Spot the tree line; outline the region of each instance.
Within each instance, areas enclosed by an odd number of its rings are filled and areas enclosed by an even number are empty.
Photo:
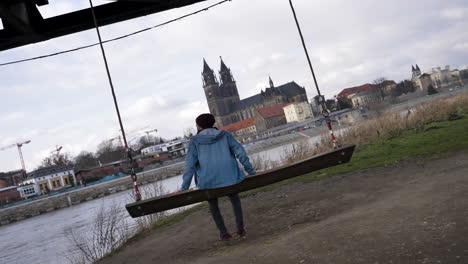
[[[53,153],[43,159],[38,168],[42,168],[54,166],[72,166],[75,171],[97,167],[105,164],[122,160],[127,158],[127,154],[124,149],[124,148],[120,142],[115,140],[104,140],[100,143],[99,143],[95,152],[85,151],[80,152],[77,156],[73,156],[69,153],[61,153],[59,152]],[[137,155],[141,153],[141,150],[152,145],[160,144],[169,141],[163,138],[149,135],[141,137],[135,142],[130,143],[129,147],[133,155]]]
[[[72,166],[75,171],[101,166],[105,164],[127,159],[127,154],[122,143],[118,140],[112,139],[110,140],[104,140],[100,143],[99,143],[95,152],[85,151],[80,152],[78,155],[74,156],[69,153],[63,153],[57,152],[49,155],[42,160],[38,168],[44,168],[54,166]],[[183,131],[183,137],[176,137],[169,140],[156,136],[148,135],[139,137],[134,143],[132,139],[128,142],[133,156],[141,154],[141,150],[150,146],[182,139],[189,139],[197,133],[194,128],[185,128]]]

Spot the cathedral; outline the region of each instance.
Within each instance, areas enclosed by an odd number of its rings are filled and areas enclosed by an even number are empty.
[[[211,115],[212,114],[216,117],[216,127],[222,127],[250,118],[254,117],[256,109],[281,104],[285,104],[295,102],[308,102],[308,100],[305,89],[293,81],[277,87],[275,87],[271,77],[269,80],[269,86],[258,94],[241,100],[240,99],[236,83],[231,71],[221,58],[221,64],[219,74],[219,80],[212,69],[209,66],[205,60],[203,60],[203,71],[202,73],[203,87]]]

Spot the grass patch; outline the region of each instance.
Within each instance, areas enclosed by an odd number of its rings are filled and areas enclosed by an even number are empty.
[[[305,175],[306,178],[311,175],[328,174],[334,174],[387,165],[394,163],[407,158],[426,154],[441,153],[451,151],[468,150],[468,119],[465,115],[464,118],[454,121],[449,121],[435,122],[427,125],[426,127],[437,127],[440,129],[426,129],[422,131],[411,130],[404,133],[399,137],[386,140],[380,140],[358,149],[353,156],[350,163],[322,170],[321,172]]]

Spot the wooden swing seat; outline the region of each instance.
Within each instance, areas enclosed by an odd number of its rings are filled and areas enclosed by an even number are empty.
[[[319,170],[349,162],[355,149],[355,145],[349,145],[332,150],[292,164],[280,167],[253,175],[247,176],[245,180],[238,184],[221,188],[200,190],[188,190],[176,193],[164,195],[140,201],[126,205],[126,209],[133,218],[147,215],[205,201],[210,199],[217,198],[258,188],[284,180],[302,175]]]

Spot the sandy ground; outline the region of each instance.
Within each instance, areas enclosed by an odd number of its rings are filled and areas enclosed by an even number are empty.
[[[336,176],[319,182],[290,184],[271,191],[259,193],[242,198],[246,219],[247,237],[226,242],[217,241],[218,235],[207,208],[196,212],[177,224],[163,230],[153,231],[129,243],[122,249],[99,263],[330,263],[468,263],[468,152],[457,152],[432,161],[429,156],[414,158],[389,166],[365,170]],[[225,201],[222,205],[227,227],[235,228],[229,202]]]

